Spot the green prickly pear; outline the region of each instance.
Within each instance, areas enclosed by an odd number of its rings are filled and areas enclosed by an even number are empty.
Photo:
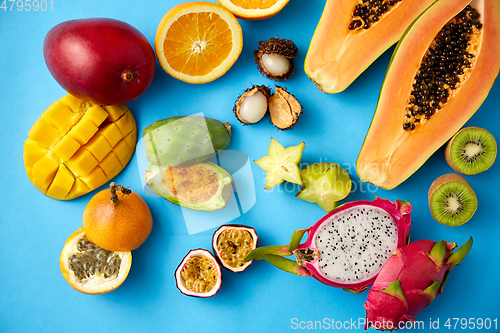
[[[162,197],[170,202],[192,210],[211,211],[222,209],[227,205],[231,191],[232,181],[231,175],[221,168],[212,163],[205,161],[194,165],[182,167],[161,167],[154,164],[151,164],[145,174],[146,184],[151,188],[153,192]]]
[[[217,151],[228,147],[230,140],[230,125],[227,123],[222,123],[217,120],[200,116],[193,115],[189,116],[177,116],[157,121],[149,126],[143,131],[143,135],[146,147],[147,160],[151,163],[156,165],[165,167],[188,166],[201,162],[215,155]]]

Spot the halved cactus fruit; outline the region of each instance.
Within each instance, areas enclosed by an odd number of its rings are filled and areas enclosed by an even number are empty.
[[[52,198],[60,200],[70,200],[85,194],[100,187],[118,174],[127,164],[133,155],[137,140],[137,130],[134,117],[126,105],[100,106],[85,102],[71,95],[66,95],[48,107],[36,121],[30,130],[24,144],[23,159],[27,174],[32,183],[43,193]]]
[[[210,162],[207,161],[184,167],[163,167],[155,164],[151,164],[145,174],[146,184],[151,188],[153,192],[172,203],[191,210],[210,211],[214,211],[224,208],[227,204],[231,193],[232,181],[231,175],[221,168]]]

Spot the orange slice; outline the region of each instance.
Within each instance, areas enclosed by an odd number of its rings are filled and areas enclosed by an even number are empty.
[[[242,19],[251,20],[256,20],[265,19],[273,16],[280,12],[289,1],[290,0],[217,0],[218,2],[229,10],[237,17]]]
[[[158,60],[164,70],[177,79],[190,83],[206,83],[214,80],[227,72],[237,59],[241,52],[243,43],[241,27],[232,13],[222,6],[216,3],[204,2],[187,2],[174,7],[165,14],[158,27],[155,39],[155,47]]]

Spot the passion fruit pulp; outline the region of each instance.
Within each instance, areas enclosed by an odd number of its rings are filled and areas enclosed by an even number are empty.
[[[248,254],[251,251],[256,248],[258,237],[254,228],[241,225],[222,225],[214,234],[212,240],[213,251],[223,267],[233,272],[241,272],[247,268],[253,261],[245,262],[244,259]]]
[[[178,267],[175,272],[175,276],[177,288],[184,294],[189,296],[206,298],[214,296],[219,291],[221,284],[221,269],[214,256],[209,251],[202,249],[196,249],[190,251],[184,258]]]
[[[80,228],[67,239],[60,256],[60,266],[62,274],[68,283],[75,289],[86,294],[101,294],[109,292],[119,287],[125,280],[128,275],[131,266],[132,256],[130,251],[126,252],[108,251],[89,241],[82,228]]]

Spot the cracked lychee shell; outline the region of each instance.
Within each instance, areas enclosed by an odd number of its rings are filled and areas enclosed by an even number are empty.
[[[261,114],[255,116],[254,114],[255,119],[250,119],[249,115],[245,112],[241,112],[243,107],[244,111],[249,106],[244,104],[249,102],[249,98],[255,98],[256,94],[260,93],[264,96],[266,101],[270,98],[271,94],[271,90],[267,87],[263,85],[253,85],[252,87],[247,89],[238,97],[234,106],[233,111],[237,119],[242,123],[246,125],[251,125],[255,124],[261,120],[268,112],[268,108],[267,101],[266,103],[265,109],[259,110],[254,111]]]
[[[275,92],[268,100],[270,117],[274,126],[281,130],[287,130],[291,129],[295,126],[299,119],[300,114],[302,114],[302,106],[293,94],[289,93],[285,87],[275,85]]]
[[[296,69],[293,63],[293,58],[298,55],[298,50],[295,44],[292,40],[283,39],[276,37],[274,37],[264,41],[259,41],[258,49],[254,51],[255,60],[254,60],[258,67],[260,73],[269,79],[279,82],[284,81],[292,76]],[[288,70],[278,73],[273,73],[265,67],[263,60],[263,55],[267,55],[280,56],[286,58],[289,63]]]

